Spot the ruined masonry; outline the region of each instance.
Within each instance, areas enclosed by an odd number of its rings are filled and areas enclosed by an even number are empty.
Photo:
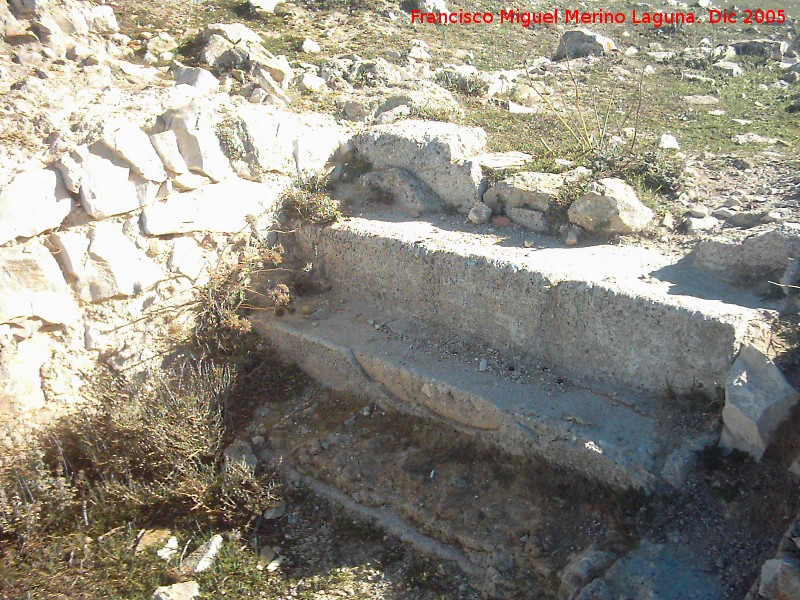
[[[292,112],[286,105],[290,86],[318,84],[261,48],[258,34],[240,25],[211,25],[204,34],[203,60],[211,70],[246,69],[260,84],[251,98],[229,94],[210,70],[180,65],[143,67],[127,60],[111,10],[70,1],[58,22],[41,10],[49,52],[65,57],[67,76],[96,91],[115,81],[127,95],[102,113],[80,93],[65,99],[84,120],[50,144],[58,156],[7,157],[0,178],[0,410],[30,412],[55,410],[80,398],[92,365],[102,360],[122,372],[133,372],[159,353],[154,334],[189,325],[181,309],[216,270],[235,260],[237,238],[255,231],[271,242],[282,241],[299,264],[310,264],[317,292],[303,298],[307,310],[279,316],[264,312],[253,316],[256,331],[288,361],[328,388],[369,398],[381,407],[424,415],[515,455],[528,457],[614,490],[636,489],[651,494],[683,486],[701,451],[718,445],[760,458],[798,398],[769,357],[770,321],[781,307],[727,278],[708,275],[771,263],[787,267],[797,252],[797,224],[771,226],[730,249],[727,241],[708,239],[683,256],[631,245],[585,244],[570,248],[552,234],[546,214],[563,185],[587,175],[579,169],[562,175],[520,172],[491,186],[488,171],[525,162],[525,155],[487,153],[487,133],[478,128],[407,118],[415,94],[396,106],[375,106],[373,116],[393,112],[379,124],[343,124],[328,115]],[[636,233],[654,218],[624,181],[602,178],[568,208],[573,245],[582,233]],[[329,226],[289,223],[281,208],[284,191],[312,176],[329,176],[354,215]],[[30,43],[28,2],[0,5],[5,38]],[[674,399],[694,394],[712,397],[725,393],[725,409],[710,419],[687,415]],[[502,244],[485,226],[495,217],[519,224]],[[378,193],[390,198],[389,204],[371,202]],[[400,95],[403,81],[390,82]]]

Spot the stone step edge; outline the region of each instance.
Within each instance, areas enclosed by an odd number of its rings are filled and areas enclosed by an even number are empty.
[[[336,289],[356,299],[366,297],[401,310],[409,317],[424,317],[463,336],[475,337],[496,348],[507,348],[527,353],[590,385],[597,382],[662,394],[695,394],[699,389],[710,395],[723,386],[740,346],[746,342],[763,349],[769,340],[768,310],[667,293],[658,286],[635,281],[584,280],[581,275],[557,280],[538,264],[498,263],[493,256],[477,256],[468,249],[459,251],[447,238],[428,243],[394,236],[380,229],[372,231],[347,222],[330,228],[302,228],[297,238],[301,249]],[[504,291],[491,297],[481,292],[481,287]]]
[[[685,472],[693,457],[694,440],[667,439],[654,420],[639,414],[631,408],[585,390],[571,390],[551,396],[536,386],[507,382],[487,373],[467,373],[454,361],[443,361],[435,365],[402,352],[406,345],[392,340],[383,340],[381,334],[368,326],[358,324],[347,314],[343,316],[329,315],[319,321],[295,317],[255,316],[253,322],[256,332],[269,342],[283,360],[296,364],[308,375],[333,390],[365,396],[384,407],[443,422],[514,454],[543,460],[557,467],[575,471],[617,489],[635,488],[648,492],[660,488],[662,476],[670,477],[665,470]]]

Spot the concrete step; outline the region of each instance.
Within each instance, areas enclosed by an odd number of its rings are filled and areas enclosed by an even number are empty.
[[[658,487],[662,475],[683,467],[675,462],[691,458],[698,430],[686,431],[666,414],[659,414],[655,403],[641,402],[652,411],[646,415],[637,404],[625,398],[601,394],[562,381],[528,380],[522,383],[492,372],[481,372],[477,365],[402,334],[394,333],[377,314],[347,302],[335,301],[305,317],[298,313],[281,317],[259,314],[253,317],[255,330],[277,350],[282,359],[300,366],[310,377],[337,391],[365,396],[383,406],[442,421],[511,453],[535,458],[623,490],[632,487],[650,491]]]
[[[366,298],[402,312],[411,319],[439,324],[459,336],[478,339],[511,354],[524,352],[588,385],[599,382],[664,395],[693,393],[700,389],[712,396],[722,385],[743,341],[765,348],[769,335],[768,321],[773,313],[758,297],[713,280],[681,258],[641,247],[606,245],[570,248],[552,246],[556,242],[529,234],[523,239],[506,232],[484,233],[462,230],[462,221],[402,221],[351,218],[327,228],[303,227],[296,235],[302,253],[338,292],[358,300]]]

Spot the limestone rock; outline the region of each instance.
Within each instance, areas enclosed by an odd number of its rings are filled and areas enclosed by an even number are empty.
[[[771,277],[777,279],[788,267],[792,258],[800,256],[800,223],[780,223],[763,225],[742,231],[728,231],[723,235],[705,237],[698,241],[691,253],[694,263],[705,269],[728,274],[734,279],[749,281]]]
[[[504,207],[526,208],[541,211],[547,211],[556,199],[558,192],[566,184],[566,177],[561,174],[530,172],[518,172],[491,187],[484,195],[484,201],[495,210]]]
[[[74,185],[79,185],[79,196],[81,205],[88,214],[96,219],[104,219],[110,216],[121,214],[140,208],[155,199],[159,187],[130,170],[128,162],[118,157],[103,144],[95,144],[88,155],[78,163],[71,160],[62,160],[57,166],[64,176],[65,181],[69,181]]]
[[[784,53],[788,48],[789,44],[785,41],[765,39],[753,39],[733,42],[730,44],[738,55],[761,56],[771,58],[775,55]]]
[[[108,222],[96,223],[87,236],[79,231],[58,232],[51,236],[52,241],[59,251],[58,257],[65,272],[75,278],[76,291],[84,301],[95,303],[122,296],[134,296],[151,287],[164,278],[160,267],[140,251],[133,242],[124,235],[118,225]]]
[[[396,204],[413,217],[419,217],[422,213],[436,210],[440,206],[441,202],[426,184],[422,182],[406,170],[394,167],[385,170],[367,173],[360,178],[360,183],[368,188],[390,196]]]
[[[606,178],[590,185],[587,193],[582,196],[570,206],[568,213],[570,221],[589,231],[600,231],[608,233],[630,233],[642,230],[653,219],[653,212],[639,201],[634,189],[622,180],[614,178]]]
[[[176,69],[174,73],[176,85],[188,85],[194,87],[202,94],[213,92],[219,89],[219,80],[208,70],[196,67],[187,67],[183,66]]]
[[[403,82],[382,91],[380,95],[386,99],[378,107],[375,112],[376,118],[382,114],[396,109],[401,106],[408,106],[410,114],[431,115],[431,118],[438,118],[442,120],[451,120],[463,115],[463,111],[454,95],[450,91],[431,81],[418,80],[409,83]]]
[[[762,566],[758,588],[759,595],[767,600],[781,600],[795,598],[800,598],[800,561],[786,557],[767,560]]]
[[[661,149],[680,150],[680,145],[678,140],[674,135],[664,133],[661,137],[659,143],[659,148]]]
[[[445,0],[411,0],[409,3],[409,10],[419,10],[423,12],[432,12],[437,13],[444,12],[448,12],[448,6]]]
[[[154,149],[147,134],[133,124],[118,120],[105,126],[101,142],[117,156],[128,162],[132,170],[150,181],[161,182],[167,178],[161,159]]]
[[[530,231],[537,233],[545,233],[550,229],[545,215],[542,211],[523,208],[512,207],[506,209],[506,214],[517,224]]]
[[[9,0],[8,4],[12,13],[18,18],[25,19],[29,19],[40,13],[47,8],[49,4],[49,0]]]
[[[743,75],[744,72],[742,68],[739,64],[729,61],[718,61],[712,65],[714,69],[729,77],[737,77]]]
[[[749,345],[745,345],[736,359],[726,382],[726,400],[722,415],[724,425],[720,446],[726,449],[738,449],[760,460],[769,445],[773,434],[795,405],[800,395],[786,380],[780,371],[769,358],[757,349]]]
[[[327,85],[324,79],[312,73],[304,73],[297,85],[301,91],[310,92],[321,92],[326,89]]]
[[[305,53],[319,53],[321,50],[320,44],[313,40],[309,39],[305,39],[301,46],[301,50]]]
[[[22,323],[26,320],[35,318],[50,324],[67,325],[78,319],[78,312],[70,291],[56,261],[48,250],[37,240],[23,246],[0,247],[0,323]]]
[[[166,586],[162,586],[156,589],[153,596],[153,600],[193,600],[199,596],[200,591],[198,583],[193,581],[189,581]]]
[[[262,38],[258,33],[251,29],[240,23],[214,23],[207,26],[205,31],[202,35],[206,39],[214,35],[219,35],[228,41],[233,44],[246,43],[262,43]]]
[[[567,31],[562,35],[559,45],[553,57],[554,61],[592,56],[603,55],[608,53],[616,49],[615,43],[610,39],[585,28],[580,28]]]
[[[188,166],[182,156],[179,149],[176,135],[174,131],[168,130],[150,136],[150,141],[154,149],[160,158],[166,169],[175,174],[184,174],[189,172]]]
[[[41,370],[43,366],[50,358],[51,352],[48,338],[42,334],[36,336],[19,342],[15,345],[11,344],[3,346],[0,350],[0,410],[12,405],[28,410],[42,408],[46,402],[41,383]]]
[[[172,53],[177,49],[179,45],[176,39],[166,32],[160,32],[149,40],[146,45],[147,51],[155,56],[160,56],[165,53]]]
[[[212,537],[209,541],[202,545],[189,555],[184,561],[181,569],[185,572],[203,572],[213,565],[214,560],[223,542],[222,536],[217,534]]]
[[[204,63],[212,67],[216,67],[220,64],[221,58],[233,49],[234,45],[221,35],[214,34],[209,36],[202,49],[201,54],[201,58]]]
[[[695,233],[712,230],[721,223],[716,217],[710,216],[706,216],[704,217],[689,217],[686,221],[685,225],[687,233]]]
[[[194,281],[198,280],[206,271],[206,261],[202,250],[193,239],[188,238],[179,238],[175,240],[168,262],[168,268],[185,276]]]
[[[118,32],[119,28],[112,6],[106,5],[99,5],[97,6],[92,6],[89,10],[87,22],[92,31],[102,34],[110,34]]]
[[[484,203],[479,201],[475,203],[468,214],[468,218],[473,224],[480,225],[488,223],[492,216],[492,209]]]
[[[262,16],[274,13],[276,6],[284,0],[248,0],[246,4],[247,8],[252,15],[257,16]]]
[[[647,540],[642,540],[639,546],[614,563],[604,576],[607,586],[613,593],[611,598],[648,598],[664,600],[704,600],[724,598],[725,594],[717,574],[709,573],[700,554],[690,545],[655,544]]]
[[[57,171],[49,169],[35,169],[20,173],[13,180],[0,194],[0,246],[18,237],[30,237],[59,226],[72,209],[73,204],[71,196],[65,187],[61,176]]]
[[[172,193],[163,201],[147,207],[142,214],[142,227],[148,235],[161,235],[182,234],[197,231],[207,231],[225,233],[234,233],[240,231],[247,225],[246,221],[247,215],[272,217],[280,207],[280,197],[292,182],[288,177],[272,176],[264,183],[233,178],[186,193]]]
[[[285,93],[280,85],[266,69],[260,68],[256,68],[253,72],[253,77],[260,87],[266,94],[266,99],[272,104],[291,104],[291,98]]]
[[[230,128],[224,132],[230,144],[236,146],[238,155],[233,164],[238,174],[249,179],[260,179],[264,173],[276,172],[298,177],[304,177],[321,172],[347,142],[349,134],[346,129],[338,125],[332,117],[326,115],[310,113],[299,114],[257,106],[244,106],[239,108],[236,118],[229,122]]]
[[[232,174],[230,163],[223,151],[216,133],[216,120],[212,110],[208,105],[195,101],[188,105],[178,109],[168,111],[159,118],[159,127],[161,131],[171,130],[175,134],[178,147],[188,167],[192,172],[204,175],[215,181],[220,181]]]
[[[223,469],[228,470],[232,469],[237,465],[251,471],[255,470],[258,464],[258,459],[254,453],[252,447],[247,441],[241,440],[236,440],[224,449],[223,453],[224,457],[224,462]]]
[[[354,149],[358,155],[376,169],[399,167],[405,169],[427,184],[445,203],[458,209],[465,214],[469,212],[475,203],[481,200],[485,187],[485,181],[479,164],[469,158],[481,152],[486,145],[486,134],[482,129],[449,123],[408,120],[386,125],[380,125],[369,128],[353,138]]]
[[[559,598],[570,598],[590,582],[603,574],[617,558],[617,554],[597,550],[593,548],[588,548],[573,558],[567,565],[562,573],[559,594]]]

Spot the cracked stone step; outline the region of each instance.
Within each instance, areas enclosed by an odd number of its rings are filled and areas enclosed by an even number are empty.
[[[304,227],[297,236],[301,250],[337,291],[357,300],[366,299],[405,313],[409,318],[438,324],[463,338],[474,338],[498,349],[530,355],[586,384],[603,383],[664,395],[693,393],[701,389],[711,395],[722,386],[741,345],[746,342],[764,348],[769,340],[768,320],[776,313],[756,296],[716,281],[678,258],[640,247],[602,245],[575,248],[547,247],[548,240],[536,238],[537,247],[527,248],[499,236],[454,230],[451,226],[421,221],[399,221],[351,218],[327,228]]]
[[[511,453],[543,460],[558,467],[573,470],[615,488],[636,488],[650,491],[658,486],[663,468],[669,457],[686,455],[684,442],[665,420],[646,415],[615,398],[572,386],[553,391],[536,384],[524,384],[508,381],[446,356],[432,356],[415,349],[407,341],[375,329],[355,309],[340,305],[319,310],[307,318],[299,315],[280,317],[262,314],[252,317],[256,331],[272,345],[283,359],[298,366],[322,384],[337,391],[366,396],[380,405],[439,420],[478,437]]]

